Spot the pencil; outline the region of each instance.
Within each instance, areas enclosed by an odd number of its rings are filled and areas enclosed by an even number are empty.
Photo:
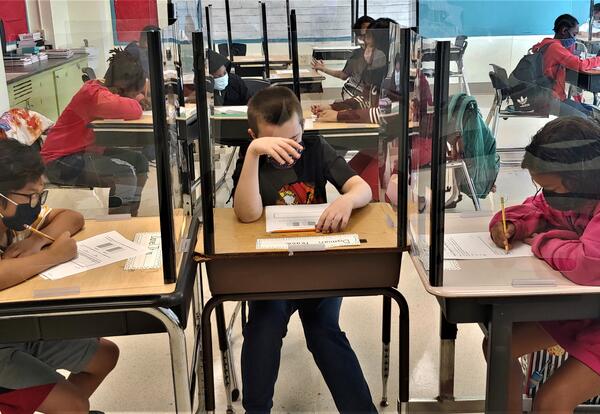
[[[25,228],[38,235],[44,237],[49,240],[53,242],[55,241],[55,239],[48,235],[36,229],[31,226],[25,225]]]
[[[507,228],[506,219],[505,204],[504,197],[501,197],[500,204],[501,202],[501,206],[502,220],[504,234],[506,240],[507,234]],[[508,242],[509,241],[505,240],[504,245],[505,249],[505,253],[508,254],[509,250]]]

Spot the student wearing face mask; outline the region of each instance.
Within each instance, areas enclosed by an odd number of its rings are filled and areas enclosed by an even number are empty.
[[[572,282],[581,285],[600,286],[600,184],[598,177],[600,170],[600,127],[595,121],[574,117],[566,117],[553,120],[536,133],[527,149],[521,166],[529,171],[534,182],[543,189],[522,204],[506,208],[507,233],[503,231],[501,213],[496,214],[490,224],[490,232],[494,243],[503,249],[506,244],[510,249],[512,242],[523,241],[530,245],[533,253]],[[542,385],[536,394],[532,412],[550,412],[571,413],[577,405],[598,394],[600,387],[600,319],[517,323],[512,326],[512,361],[508,400],[508,412],[522,412],[523,371],[517,358],[558,344],[569,353],[569,359],[554,371],[550,380]]]
[[[209,71],[214,80],[214,102],[215,106],[242,106],[247,104],[250,97],[247,87],[242,79],[234,73],[229,73],[228,69],[231,65],[229,60],[220,54],[208,49]]]
[[[598,4],[594,4],[593,10],[592,29],[592,37],[596,38],[600,37],[600,3],[596,3]],[[580,33],[587,37],[589,30],[589,21],[585,21],[587,22],[580,26]]]
[[[552,100],[548,104],[550,114],[558,116],[575,116],[586,117],[594,115],[592,106],[572,99],[568,99],[565,86],[566,68],[578,71],[588,70],[600,66],[600,57],[594,57],[583,59],[573,54],[575,48],[576,38],[579,31],[579,23],[576,18],[568,14],[560,15],[555,21],[554,26],[555,38],[546,38],[532,47],[532,53],[543,52],[543,74],[553,82]]]

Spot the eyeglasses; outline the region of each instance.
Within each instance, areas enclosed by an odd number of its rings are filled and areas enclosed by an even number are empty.
[[[44,190],[40,193],[25,194],[21,193],[13,192],[8,193],[11,194],[26,198],[28,198],[30,207],[34,208],[38,206],[40,203],[43,204],[46,202],[48,194],[48,190]]]

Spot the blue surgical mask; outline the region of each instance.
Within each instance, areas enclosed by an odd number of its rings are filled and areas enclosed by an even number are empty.
[[[228,85],[228,75],[226,72],[225,75],[221,77],[215,78],[214,79],[214,89],[218,91],[222,91],[225,90]]]
[[[597,21],[595,19],[592,23],[592,27],[595,29],[600,29],[600,21]]]
[[[562,45],[566,48],[569,49],[570,49],[575,45],[576,41],[575,37],[568,37],[570,38],[562,39],[560,40]]]

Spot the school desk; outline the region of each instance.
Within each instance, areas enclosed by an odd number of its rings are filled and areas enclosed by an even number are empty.
[[[233,63],[236,65],[243,65],[241,66],[250,65],[264,65],[265,61],[265,57],[261,55],[248,55],[244,56],[233,56]],[[286,55],[269,55],[269,63],[275,65],[286,65],[286,66],[291,64],[291,59]]]
[[[169,336],[176,408],[180,412],[191,412],[190,383],[184,332],[186,325],[193,293],[196,271],[193,255],[189,252],[180,257],[177,283],[165,284],[162,270],[147,270],[125,271],[123,261],[58,280],[52,281],[36,276],[20,284],[0,292],[0,343],[14,342],[144,334],[150,333],[167,332]],[[87,220],[84,229],[74,237],[78,240],[115,229],[131,240],[137,232],[159,231],[160,225],[158,217],[140,217],[126,220],[101,221]],[[189,231],[185,236],[195,241],[199,222],[188,219]]]
[[[312,58],[319,60],[345,60],[349,59],[352,54],[355,50],[360,48],[360,46],[349,45],[351,46],[316,46],[312,48]]]
[[[594,69],[583,71],[577,71],[567,68],[566,71],[566,81],[570,84],[578,87],[584,90],[594,93],[600,93],[600,69]]]
[[[301,68],[299,71],[299,78],[301,90],[301,93],[322,93],[323,91],[322,82],[326,79],[323,75],[313,69]],[[284,86],[292,88],[293,82],[293,74],[291,69],[282,69],[278,70],[270,70],[269,81],[273,84],[279,86]]]
[[[397,246],[396,214],[388,203],[372,203],[354,212],[344,233],[357,233],[364,241],[360,246],[319,251],[296,252],[291,256],[288,251],[268,251],[256,250],[255,243],[258,238],[315,236],[315,232],[266,234],[264,216],[253,223],[240,223],[231,208],[214,208],[215,255],[205,255],[201,234],[196,247],[197,260],[204,262],[212,297],[203,308],[201,327],[206,411],[214,410],[214,389],[211,326],[210,315],[215,307],[219,329],[219,345],[226,364],[231,363],[228,343],[224,328],[223,302],[269,299],[293,299],[350,296],[364,296],[383,295],[394,299],[400,307],[400,401],[405,404],[408,400],[408,307],[402,295],[395,289],[398,283],[402,252]],[[389,365],[384,364],[384,378]]]
[[[487,368],[486,413],[507,411],[506,398],[508,388],[511,330],[514,322],[600,318],[600,309],[597,304],[600,297],[600,287],[580,286],[569,281],[558,272],[551,269],[545,262],[534,257],[525,258],[505,258],[490,260],[459,260],[460,271],[444,271],[443,286],[431,286],[427,275],[420,264],[416,263],[418,274],[426,290],[436,297],[448,322],[453,323],[478,323],[486,325],[488,333],[490,356]],[[445,233],[453,233],[487,231],[489,221],[491,216],[451,214],[446,214],[445,219]],[[514,279],[552,279],[557,286],[540,286],[514,287],[512,283]]]

